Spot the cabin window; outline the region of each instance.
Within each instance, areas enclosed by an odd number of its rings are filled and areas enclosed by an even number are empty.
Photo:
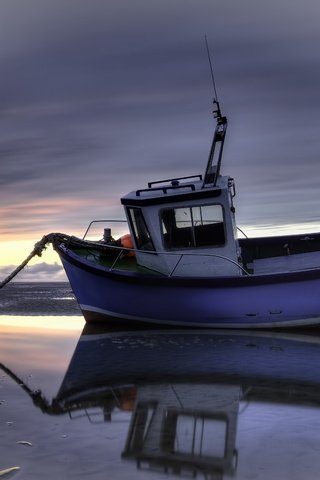
[[[141,250],[154,251],[155,249],[150,235],[142,213],[141,209],[137,208],[128,208],[129,219],[131,224],[131,226],[134,236],[137,249]]]
[[[223,210],[221,205],[216,204],[214,205],[207,205],[192,207],[187,207],[166,209],[162,211],[161,218],[164,243],[166,248],[189,248],[215,246],[220,246],[225,244],[225,231],[223,217]]]

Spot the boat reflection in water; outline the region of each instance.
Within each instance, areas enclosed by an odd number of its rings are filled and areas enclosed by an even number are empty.
[[[136,459],[138,467],[153,467],[162,468],[166,472],[180,473],[191,471],[195,477],[198,471],[211,475],[211,478],[222,478],[223,473],[234,475],[237,461],[236,440],[236,430],[241,392],[240,385],[215,385],[165,384],[154,386],[143,386],[138,389],[137,401],[129,431],[127,443],[122,457]]]
[[[284,478],[299,478],[294,472],[308,471],[308,478],[316,478],[320,466],[319,391],[320,337],[308,334],[189,331],[165,331],[105,332],[89,330],[87,326],[80,338],[58,393],[50,403],[38,392],[29,392],[37,406],[46,413],[58,415],[67,412],[75,419],[85,414],[91,422],[112,422],[114,413],[120,409],[131,412],[131,420],[121,454],[123,459],[135,462],[137,469],[161,473],[214,479],[231,478],[247,478],[248,472],[259,475],[251,478],[268,478],[275,475]]]

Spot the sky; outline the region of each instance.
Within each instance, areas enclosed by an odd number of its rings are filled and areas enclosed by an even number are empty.
[[[56,0],[0,0],[0,280],[25,258],[42,235],[56,231],[81,236],[92,219],[124,219],[120,198],[131,190],[146,187],[147,182],[164,178],[204,173],[215,124],[212,114],[213,91],[204,37],[208,39],[220,105],[229,122],[221,173],[234,177],[236,182],[236,210],[238,226],[250,236],[273,235],[289,232],[320,231],[320,160],[320,4],[318,0],[271,0],[264,2],[252,0]],[[65,280],[56,254],[49,249],[19,276],[20,280]]]

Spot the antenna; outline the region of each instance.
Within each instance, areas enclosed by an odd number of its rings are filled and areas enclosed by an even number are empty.
[[[207,38],[205,34],[205,39],[206,47],[210,68],[214,94],[214,98],[213,102],[215,106],[214,109],[213,114],[217,122],[212,142],[202,187],[204,189],[209,183],[214,187],[216,186],[220,172],[224,142],[227,126],[227,117],[222,116],[218,99],[217,91],[214,76],[210,53]]]
[[[214,76],[210,53],[209,49],[208,40],[207,42],[207,37],[205,34],[205,41],[208,58],[210,69],[212,81],[214,92],[214,100],[217,104],[218,102],[218,98],[216,86]]]

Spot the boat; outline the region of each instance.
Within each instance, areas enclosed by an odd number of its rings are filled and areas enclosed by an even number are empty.
[[[82,238],[61,234],[52,234],[48,237],[59,256],[86,322],[107,322],[121,326],[151,324],[164,327],[243,328],[283,328],[302,327],[320,324],[320,233],[291,235],[261,238],[249,238],[239,235],[235,217],[234,199],[236,192],[234,179],[221,173],[223,151],[228,121],[221,111],[219,103],[215,98],[214,106],[215,129],[204,174],[148,182],[148,186],[131,192],[121,198],[125,220],[93,220]],[[105,227],[97,240],[90,239],[89,230],[103,222]],[[111,224],[123,225],[124,221],[126,234],[116,238]]]

